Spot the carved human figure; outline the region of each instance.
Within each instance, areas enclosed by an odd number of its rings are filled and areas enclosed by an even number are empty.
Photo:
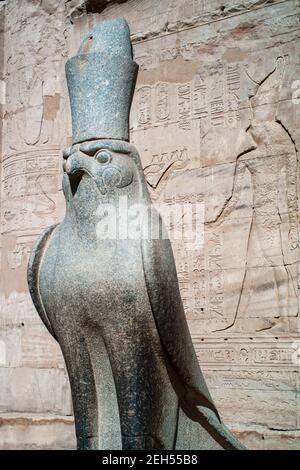
[[[128,143],[128,116],[138,67],[133,61],[128,25],[123,19],[99,24],[83,42],[77,56],[69,60],[66,67],[71,101],[73,125],[73,146],[64,151],[63,189],[66,200],[66,214],[63,222],[46,230],[37,243],[31,255],[28,272],[29,288],[37,310],[49,331],[59,343],[64,356],[70,380],[73,400],[78,449],[237,449],[242,447],[221,422],[202,375],[192,343],[181,301],[172,250],[168,237],[150,237],[148,222],[142,217],[135,237],[104,236],[103,226],[110,217],[109,208],[117,209],[125,197],[134,220],[134,207],[144,207],[144,214],[151,213],[156,225],[161,225],[161,220],[152,208],[139,156],[135,147]],[[124,228],[122,221],[118,226],[119,231]]]
[[[258,266],[264,267],[264,282],[268,285],[273,285],[273,295],[278,307],[278,319],[265,319],[265,329],[279,328],[281,323],[290,316],[296,316],[298,311],[296,286],[295,286],[288,255],[298,248],[297,230],[292,216],[297,213],[296,176],[297,160],[295,146],[288,132],[277,117],[278,97],[283,81],[285,69],[285,61],[283,57],[278,57],[275,68],[257,87],[256,93],[249,99],[252,112],[252,120],[247,132],[257,148],[244,153],[238,158],[233,187],[232,196],[228,201],[214,225],[222,223],[236,207],[239,197],[240,191],[243,186],[246,172],[250,173],[252,194],[252,219],[249,230],[244,277],[234,318],[231,323],[222,329],[239,330],[242,326],[237,320],[245,318],[252,303],[252,285],[257,283],[257,272],[254,268]],[[283,237],[284,225],[287,221],[289,238],[287,244]]]

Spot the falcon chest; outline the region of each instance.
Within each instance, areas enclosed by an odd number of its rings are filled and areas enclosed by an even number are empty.
[[[42,262],[40,274],[40,288],[44,303],[50,315],[59,315],[63,307],[67,309],[66,315],[72,314],[72,318],[77,317],[78,322],[86,322],[89,317],[91,321],[109,320],[109,323],[124,321],[128,315],[134,315],[138,321],[139,312],[145,310],[148,299],[144,278],[140,244],[139,240],[105,240],[91,241],[78,238],[75,233],[67,233],[62,229],[58,229],[53,235],[47,248]],[[53,297],[50,292],[55,292],[55,305],[53,305]]]

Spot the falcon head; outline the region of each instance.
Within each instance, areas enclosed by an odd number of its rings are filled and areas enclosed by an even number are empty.
[[[63,188],[65,196],[67,200],[80,198],[80,192],[86,196],[89,192],[89,199],[95,194],[104,200],[111,199],[124,193],[124,189],[131,185],[131,193],[135,187],[140,187],[141,178],[143,178],[143,174],[139,156],[134,146],[124,141],[104,140],[99,139],[76,144],[71,147],[64,150],[63,155],[64,160],[63,165],[64,174],[63,181]]]

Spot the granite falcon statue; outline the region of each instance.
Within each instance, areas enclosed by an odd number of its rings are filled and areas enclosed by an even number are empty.
[[[171,245],[167,237],[151,237],[145,214],[151,213],[157,225],[162,223],[151,204],[138,152],[128,141],[128,126],[129,114],[138,68],[133,59],[129,28],[124,19],[98,24],[84,40],[76,56],[67,61],[66,70],[72,111],[73,145],[64,151],[63,189],[66,201],[66,213],[63,222],[46,230],[37,242],[29,261],[28,281],[32,299],[41,318],[62,349],[71,383],[78,449],[238,449],[242,447],[221,422],[200,370],[184,314]],[[129,216],[128,224],[136,222],[136,206],[146,208],[133,237],[120,236],[123,222],[119,223],[114,236],[109,236],[104,229],[110,219],[110,209],[117,209],[125,197]]]

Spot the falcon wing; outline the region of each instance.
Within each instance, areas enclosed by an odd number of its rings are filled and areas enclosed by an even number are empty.
[[[176,268],[172,248],[169,239],[142,239],[142,256],[145,279],[149,298],[153,314],[164,350],[169,360],[172,369],[181,385],[181,398],[197,405],[206,406],[218,414],[214,405],[198,363],[186,319],[179,289]],[[162,220],[159,215],[158,220],[162,227]]]
[[[153,315],[166,357],[170,379],[177,394],[182,408],[191,419],[198,422],[209,431],[214,438],[226,449],[241,449],[245,448],[230,433],[220,420],[217,410],[212,400],[200,368],[192,342],[180,294],[176,269],[172,248],[169,239],[142,239],[141,246],[143,265],[146,285]],[[157,216],[162,228],[164,226],[161,217]]]
[[[52,336],[56,339],[55,335],[50,322],[48,318],[41,299],[39,291],[39,271],[40,265],[43,255],[45,249],[53,231],[58,224],[56,224],[47,228],[41,235],[38,239],[33,248],[30,257],[28,265],[27,274],[27,278],[29,289],[31,296],[32,300],[39,315],[45,325]]]

